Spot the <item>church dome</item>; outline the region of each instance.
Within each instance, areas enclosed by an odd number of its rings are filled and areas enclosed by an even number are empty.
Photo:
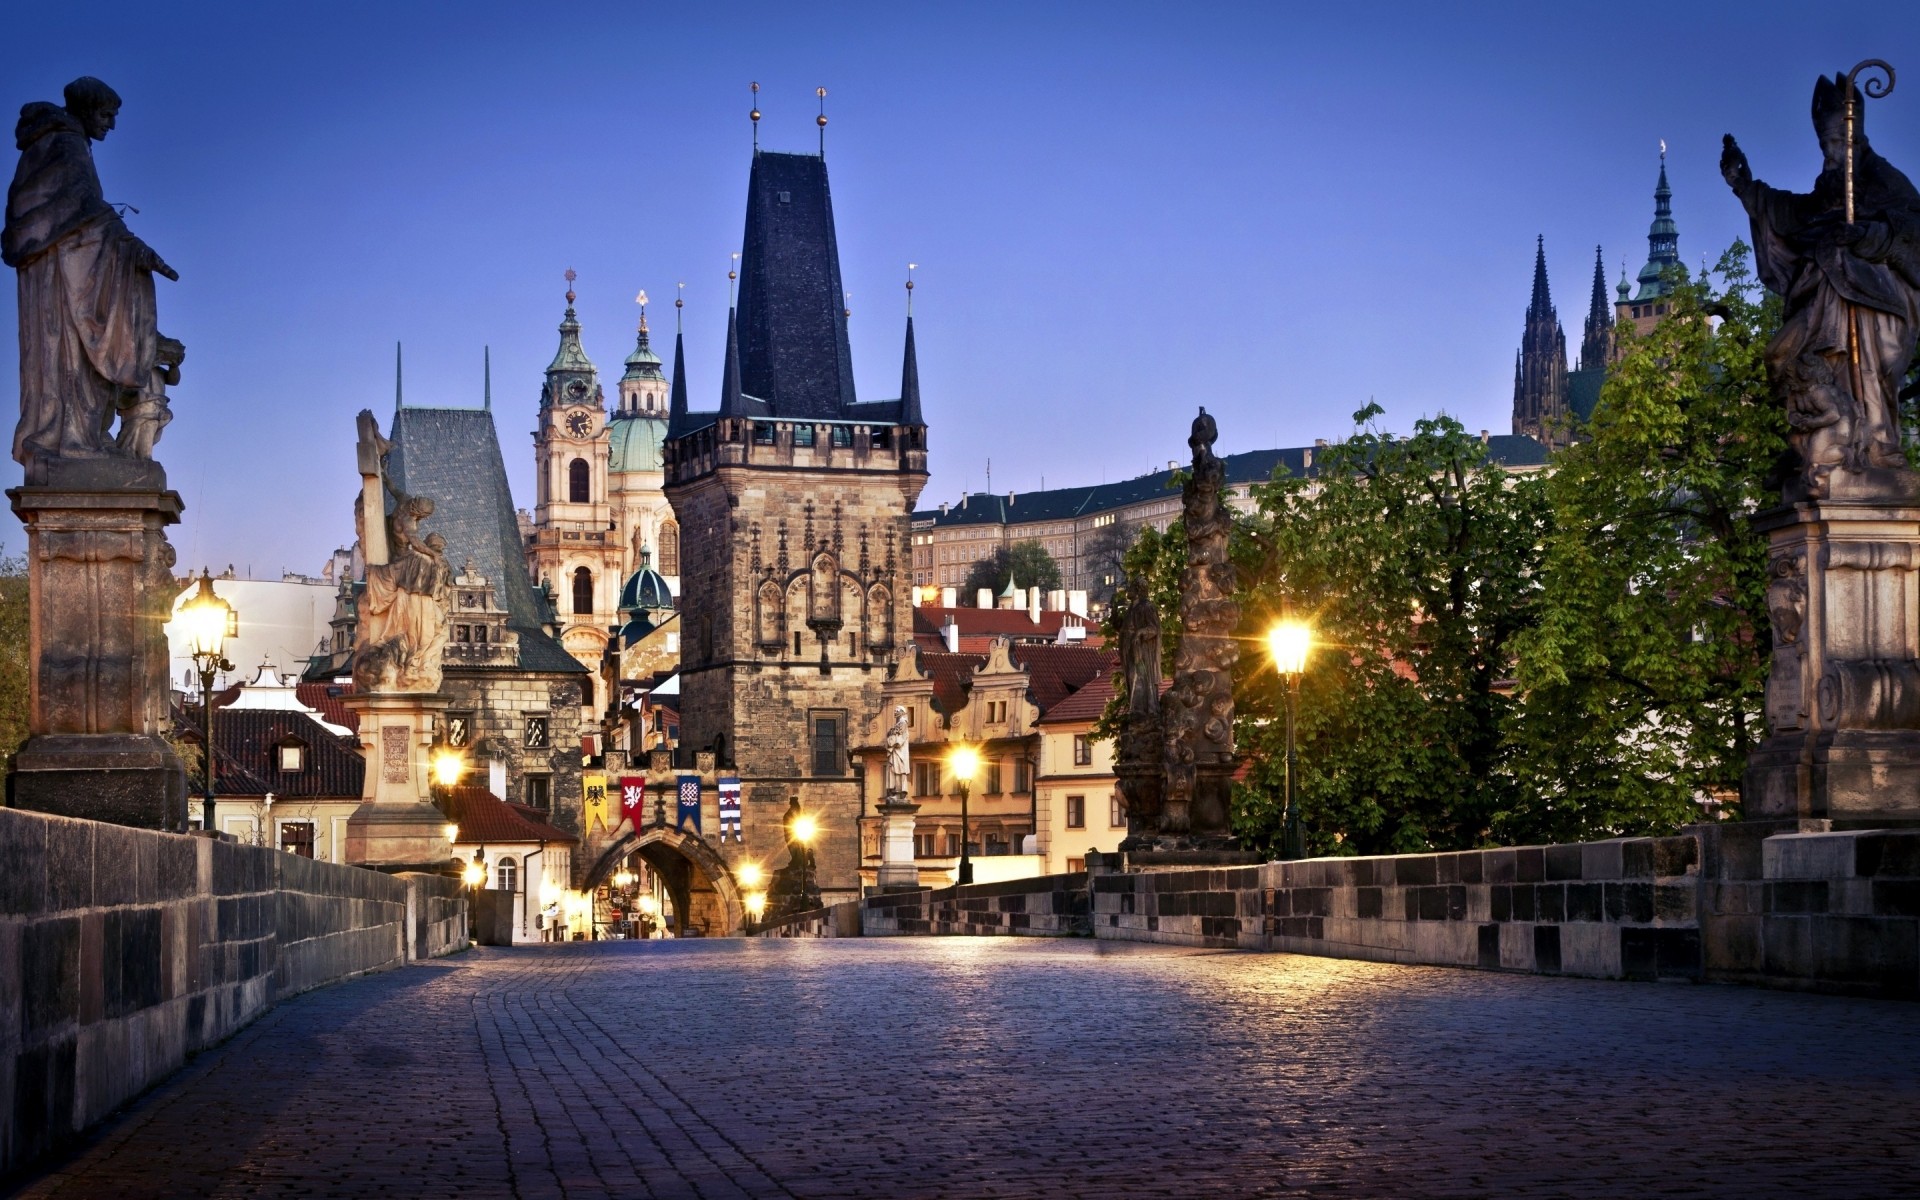
[[[664,576],[650,567],[650,551],[642,550],[642,566],[631,575],[623,586],[617,610],[624,614],[674,609],[675,600]]]
[[[658,471],[663,469],[663,447],[667,424],[662,418],[617,412],[609,424],[610,444],[609,472],[613,474],[640,471]]]

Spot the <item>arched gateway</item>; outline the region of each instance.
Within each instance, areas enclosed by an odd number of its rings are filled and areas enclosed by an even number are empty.
[[[702,936],[730,936],[744,930],[745,910],[739,886],[727,864],[703,838],[673,826],[656,824],[625,832],[598,857],[583,883],[583,890],[592,894],[630,854],[638,853],[665,882],[674,912],[673,931],[681,937],[696,929]]]

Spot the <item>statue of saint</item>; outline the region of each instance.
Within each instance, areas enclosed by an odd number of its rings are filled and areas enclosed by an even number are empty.
[[[1127,584],[1127,603],[1120,620],[1120,664],[1129,715],[1147,718],[1157,715],[1159,708],[1159,686],[1161,675],[1161,633],[1159,616],[1144,576],[1137,573]]]
[[[911,734],[905,706],[895,706],[895,719],[885,738],[887,752],[883,791],[885,795],[907,796],[910,780],[910,744]]]
[[[434,514],[433,500],[406,494],[385,477],[385,455],[390,446],[368,412],[360,415],[359,463],[364,485],[356,504],[355,521],[366,562],[366,590],[359,604],[353,667],[354,687],[363,692],[436,692],[440,688],[453,574],[445,553],[445,540],[437,533],[422,535],[419,524]],[[382,491],[393,496],[393,511],[380,520],[377,516],[384,507]]]
[[[1906,176],[1871,149],[1863,131],[1864,102],[1855,90],[1853,156],[1854,222],[1845,217],[1845,78],[1817,81],[1811,112],[1825,166],[1808,195],[1776,189],[1753,178],[1748,160],[1730,134],[1724,139],[1721,172],[1749,214],[1759,278],[1784,299],[1783,323],[1766,350],[1770,379],[1785,405],[1804,492],[1812,497],[1831,495],[1832,474],[1906,469],[1896,403],[1902,379],[1912,361],[1920,322],[1920,195]]]
[[[152,249],[130,232],[115,209],[104,200],[89,146],[113,129],[122,100],[100,79],[81,77],[64,88],[64,107],[43,101],[25,104],[15,129],[21,157],[8,193],[5,226],[0,232],[0,259],[17,270],[21,337],[21,414],[12,450],[33,483],[43,460],[110,457],[147,458],[165,414],[164,384],[177,381],[183,347],[156,332],[155,273],[177,281],[178,276]],[[117,439],[109,433],[115,415],[126,411],[132,431]]]

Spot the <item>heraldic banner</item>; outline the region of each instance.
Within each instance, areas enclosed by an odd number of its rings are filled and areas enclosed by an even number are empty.
[[[724,843],[730,839],[743,843],[741,805],[742,787],[738,777],[722,777],[717,780],[720,829],[720,841]]]
[[[637,832],[645,823],[645,803],[646,781],[644,776],[634,775],[627,775],[620,778],[620,802],[622,815],[628,819]]]
[[[583,776],[583,802],[585,831],[590,837],[597,823],[611,833],[618,820],[608,794],[608,778],[602,774],[588,774]]]
[[[678,801],[676,826],[683,828],[690,821],[696,834],[701,834],[700,787],[700,779],[698,775],[680,775],[678,779]]]

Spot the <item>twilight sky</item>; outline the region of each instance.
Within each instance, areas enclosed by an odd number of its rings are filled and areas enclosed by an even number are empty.
[[[675,281],[685,280],[689,377],[696,409],[717,402],[729,255],[739,248],[750,150],[748,81],[760,81],[763,147],[813,151],[817,84],[829,88],[827,146],[861,399],[897,396],[906,263],[916,262],[915,318],[933,472],[922,506],[987,488],[1025,490],[1128,478],[1178,457],[1196,404],[1217,414],[1223,453],[1343,436],[1352,411],[1376,397],[1398,430],[1437,410],[1504,433],[1536,234],[1544,234],[1561,322],[1576,347],[1598,242],[1612,279],[1644,262],[1659,139],[1666,139],[1683,260],[1716,257],[1746,226],[1717,172],[1720,134],[1739,135],[1760,178],[1802,191],[1819,168],[1807,112],[1813,79],[1874,55],[1912,72],[1868,112],[1876,148],[1910,173],[1920,169],[1920,66],[1910,0],[1830,7],[1811,3],[1507,5],[1072,4],[507,3],[164,6],[94,0],[9,14],[0,106],[52,99],[77,74],[99,75],[124,96],[118,129],[95,152],[108,199],[139,208],[127,221],[182,274],[160,284],[160,327],[189,348],[159,456],[188,509],[173,537],[182,569],[206,563],[264,577],[313,571],[350,535],[355,411],[392,412],[394,341],[406,343],[406,397],[416,404],[479,405],[483,346],[492,346],[495,415],[518,503],[532,506],[530,431],[571,265],[586,345],[612,397],[645,288],[658,352],[670,358]],[[16,340],[0,337],[0,378],[17,376]],[[0,323],[16,329],[14,295],[0,288]]]

